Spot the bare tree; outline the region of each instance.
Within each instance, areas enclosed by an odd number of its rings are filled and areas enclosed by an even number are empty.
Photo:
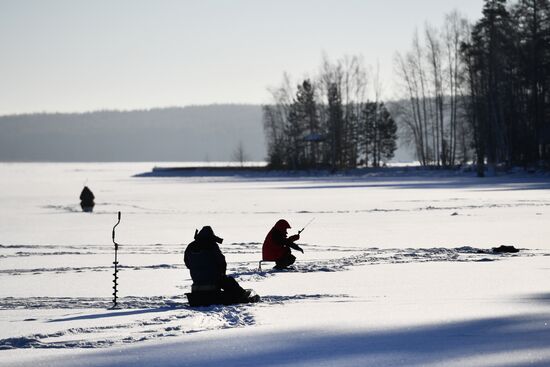
[[[248,155],[245,150],[244,145],[242,141],[239,141],[239,142],[233,152],[232,157],[233,161],[239,162],[240,166],[244,168],[244,163],[248,161],[249,159]]]
[[[465,17],[455,10],[445,16],[444,24],[442,29],[442,33],[447,63],[444,72],[447,76],[446,81],[445,95],[448,100],[449,105],[448,109],[449,121],[448,127],[449,131],[448,138],[449,136],[448,164],[452,166],[455,164],[457,157],[457,150],[460,145],[460,159],[464,163],[468,161],[468,144],[467,146],[468,130],[463,112],[460,116],[459,112],[465,108],[463,106],[465,98],[462,96],[467,87],[465,75],[466,67],[461,58],[461,45],[467,40],[469,32],[469,23]]]
[[[414,139],[418,158],[422,165],[452,166],[456,163],[458,132],[462,136],[461,151],[463,159],[467,157],[468,145],[466,139],[468,135],[464,121],[463,114],[459,114],[461,101],[465,99],[463,95],[464,72],[465,68],[461,59],[460,46],[466,36],[467,30],[467,22],[456,11],[446,16],[444,25],[439,29],[428,24],[424,27],[424,44],[420,40],[417,32],[413,35],[412,48],[405,56],[397,53],[396,60],[397,74],[404,88],[404,93],[410,102],[408,109],[400,108],[400,120],[407,128]],[[462,127],[458,128],[460,116]]]
[[[319,82],[321,93],[325,98],[324,103],[330,108],[335,108],[335,103],[341,104],[342,114],[341,122],[342,126],[342,134],[338,134],[331,144],[335,144],[340,147],[338,154],[341,160],[338,165],[344,167],[355,167],[359,159],[359,120],[367,97],[368,73],[363,60],[361,56],[346,56],[333,63],[324,55],[321,67]],[[328,128],[335,128],[334,121],[339,106],[336,110],[327,110],[323,120]],[[330,147],[330,152],[334,151],[335,147]],[[332,125],[328,122],[332,120]]]
[[[284,72],[282,84],[278,87],[269,89],[272,96],[273,104],[263,106],[263,116],[264,130],[266,135],[268,158],[271,166],[275,168],[279,168],[284,166],[288,163],[286,159],[289,148],[290,142],[286,132],[288,125],[288,120],[293,92],[291,85],[290,78],[288,74]]]
[[[442,52],[438,32],[436,29],[428,24],[425,27],[426,49],[426,54],[427,60],[430,66],[432,89],[427,103],[435,107],[430,109],[433,113],[434,120],[432,124],[434,157],[437,165],[447,165],[447,141],[445,137],[444,124],[444,116],[443,112],[444,108],[443,83],[442,66]]]
[[[428,103],[426,95],[426,83],[424,67],[424,57],[419,42],[416,32],[413,41],[413,50],[409,52],[404,56],[399,53],[396,54],[396,72],[404,88],[404,92],[410,105],[402,111],[401,116],[402,120],[409,129],[414,138],[416,153],[418,159],[422,165],[428,165],[431,161],[429,152],[428,113]]]

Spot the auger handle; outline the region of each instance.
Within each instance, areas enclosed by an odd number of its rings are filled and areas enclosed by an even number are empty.
[[[115,246],[119,246],[118,245],[115,241],[115,230],[118,225],[119,225],[121,218],[121,213],[122,212],[118,211],[118,220],[116,224],[114,226],[112,232],[112,240]]]

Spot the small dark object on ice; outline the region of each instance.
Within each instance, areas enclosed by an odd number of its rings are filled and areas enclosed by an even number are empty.
[[[255,293],[252,289],[246,289],[244,294],[240,297],[237,298],[222,290],[208,291],[197,291],[186,294],[190,307],[194,307],[216,305],[230,305],[244,303],[254,303],[260,301],[260,296]]]
[[[95,205],[94,201],[95,197],[92,191],[86,186],[85,186],[82,191],[79,198],[80,198],[81,202],[80,204],[83,211],[86,212],[93,212],[93,209]]]
[[[519,253],[517,252],[521,251],[513,246],[500,245],[502,246],[492,248],[492,252],[495,253]]]
[[[450,215],[452,216],[456,216],[460,215],[456,212],[455,212]]]

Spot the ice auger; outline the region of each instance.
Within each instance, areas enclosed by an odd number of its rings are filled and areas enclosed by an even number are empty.
[[[121,218],[121,213],[119,210],[118,215],[118,220],[116,224],[114,226],[112,232],[112,240],[114,244],[115,250],[115,258],[113,263],[114,265],[114,275],[113,284],[114,282],[113,291],[114,289],[113,296],[113,305],[112,309],[117,307],[117,295],[118,289],[117,291],[118,281],[118,262],[117,253],[119,244],[116,243],[115,238],[115,230],[118,225],[119,225]]]

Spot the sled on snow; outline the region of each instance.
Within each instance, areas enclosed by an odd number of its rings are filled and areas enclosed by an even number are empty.
[[[262,271],[262,264],[267,263],[275,263],[275,261],[273,260],[263,260],[259,261],[258,267],[258,271]]]
[[[259,302],[260,296],[256,294],[254,290],[250,289],[246,289],[244,295],[235,296],[237,295],[222,290],[215,287],[204,286],[199,288],[194,286],[191,293],[184,293],[187,296],[188,302],[191,307],[195,307],[215,305],[228,305]]]

